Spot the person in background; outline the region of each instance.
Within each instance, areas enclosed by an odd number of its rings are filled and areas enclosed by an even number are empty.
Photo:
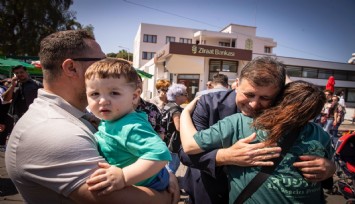
[[[195,154],[214,149],[227,148],[231,146],[239,140],[245,139],[248,135],[254,135],[254,142],[264,142],[271,147],[276,143],[280,145],[286,145],[284,141],[291,137],[290,133],[300,131],[295,136],[295,141],[283,156],[282,160],[274,170],[270,174],[269,178],[259,186],[251,196],[245,200],[245,203],[324,203],[325,201],[320,182],[314,183],[313,181],[303,177],[301,172],[292,165],[297,161],[300,155],[314,155],[331,159],[334,152],[328,134],[319,126],[309,121],[319,114],[325,102],[325,96],[321,89],[315,85],[304,81],[295,81],[287,84],[281,94],[276,99],[275,106],[266,109],[259,114],[250,117],[241,112],[227,117],[205,130],[197,131],[192,122],[190,114],[192,113],[196,100],[185,108],[181,116],[181,140],[184,151],[190,154]],[[261,168],[250,167],[246,167],[241,171],[240,167],[232,165],[228,165],[227,170],[230,184],[229,197],[229,203],[233,203],[243,190],[259,172]],[[312,178],[317,178],[318,174],[314,174]],[[246,79],[241,79],[241,83],[243,84]]]
[[[11,104],[10,102],[3,101],[1,96],[0,95],[1,100],[0,101],[0,123],[1,127],[0,134],[0,152],[5,152],[6,148],[6,143],[7,139],[11,132],[13,128],[13,118],[9,116],[8,112]],[[1,87],[2,93],[5,93],[7,89],[11,86],[11,79],[9,78],[10,79],[5,79],[1,81],[2,83]]]
[[[334,120],[335,108],[334,104],[335,105],[332,100],[333,92],[330,90],[325,90],[324,93],[326,97],[326,102],[321,112],[321,120],[320,122],[323,127],[324,131],[328,132],[329,135],[331,135],[330,131],[332,128],[332,127],[336,125],[336,122]]]
[[[213,75],[213,82],[212,80],[213,87],[212,89],[202,90],[204,91],[197,92],[195,97],[197,97],[206,94],[214,92],[224,91],[228,91],[228,77],[226,75],[217,73],[219,74],[217,74]]]
[[[195,126],[198,131],[206,129],[226,117],[241,112],[245,115],[250,117],[270,107],[284,86],[286,81],[284,65],[273,57],[260,57],[254,59],[243,68],[239,77],[236,90],[212,93],[201,96],[197,103],[196,108],[193,113],[192,118]],[[189,194],[190,198],[189,203],[202,203],[206,204],[215,203],[228,203],[228,180],[224,170],[224,166],[229,165],[236,165],[242,168],[250,166],[268,166],[272,165],[271,159],[275,158],[277,154],[280,150],[276,148],[266,148],[266,143],[252,143],[254,137],[248,137],[237,142],[229,148],[217,149],[194,155],[188,155],[180,148],[179,155],[181,162],[188,167],[182,183],[183,189]],[[315,181],[322,181],[333,175],[335,168],[334,163],[321,157],[302,155],[294,165],[301,171],[305,178]],[[319,174],[316,180],[312,178],[315,173]]]
[[[338,137],[338,131],[339,127],[344,120],[345,114],[346,114],[346,110],[344,106],[342,106],[339,102],[339,97],[335,95],[333,96],[332,97],[332,105],[334,108],[334,119],[333,126],[330,131],[332,134],[333,139],[337,137]]]
[[[110,165],[116,166],[123,169],[112,168],[106,164],[100,164],[104,169],[100,169],[95,172],[87,182],[90,191],[101,191],[103,195],[132,185],[145,186],[160,191],[166,190],[169,183],[169,173],[164,167],[171,158],[168,148],[151,126],[145,112],[136,112],[135,109],[140,99],[141,91],[138,80],[138,74],[134,68],[126,61],[113,58],[106,58],[91,65],[85,73],[86,92],[90,111],[101,120],[98,130],[95,134],[100,153]]]
[[[168,114],[168,121],[166,121],[167,125],[167,133],[166,142],[168,145],[171,152],[172,159],[167,166],[169,171],[175,174],[177,170],[180,165],[180,161],[177,153],[180,147],[180,115],[182,111],[181,104],[186,103],[188,95],[186,86],[182,84],[174,84],[168,89],[167,95],[168,103],[164,107],[164,114],[162,115]]]
[[[153,128],[160,136],[163,140],[164,140],[166,133],[166,129],[161,124],[162,116],[160,111],[156,105],[145,100],[140,97],[136,109],[135,107],[136,111],[141,111],[145,112],[148,116],[148,120],[150,124],[151,124]],[[138,86],[142,91],[142,80],[141,76],[138,75]]]
[[[5,154],[6,170],[26,203],[118,203],[178,203],[179,193],[170,193],[166,191],[158,192],[148,188],[131,186],[104,196],[99,196],[97,192],[88,190],[88,186],[86,182],[98,168],[98,162],[105,162],[98,150],[98,145],[94,136],[96,130],[92,124],[85,119],[87,104],[84,75],[86,69],[93,63],[106,57],[92,35],[85,30],[70,30],[53,33],[41,40],[39,56],[42,66],[44,88],[38,91],[38,97],[18,122],[11,134]],[[175,191],[179,191],[176,177],[170,173],[169,190],[172,186]]]
[[[208,81],[206,84],[207,91],[209,89],[213,89],[214,88],[213,83],[212,81]]]
[[[168,102],[166,94],[170,85],[171,85],[169,80],[163,79],[158,79],[156,82],[155,86],[159,95],[150,99],[149,102],[154,104],[159,108],[160,112]]]
[[[7,89],[5,93],[2,94],[3,101],[8,102],[12,101],[9,110],[9,114],[13,119],[15,123],[19,120],[23,114],[27,111],[29,106],[34,100],[37,96],[38,89],[43,87],[42,83],[39,82],[30,78],[29,74],[25,66],[20,65],[12,68],[12,72],[14,75],[11,82],[11,86]]]

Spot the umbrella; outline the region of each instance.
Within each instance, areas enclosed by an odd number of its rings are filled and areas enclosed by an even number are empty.
[[[0,74],[3,74],[9,77],[11,77],[12,67],[20,65],[26,67],[29,74],[34,75],[42,75],[42,70],[37,68],[33,65],[25,62],[14,59],[9,58],[5,59],[0,58]]]
[[[12,67],[20,65],[25,67],[28,68],[34,68],[34,66],[30,64],[17,60],[9,58],[7,59],[0,59],[0,66],[2,67],[6,66],[7,67]]]
[[[135,68],[138,74],[143,78],[144,76],[144,78],[148,78],[151,79],[153,75],[146,72],[138,69],[136,68]]]

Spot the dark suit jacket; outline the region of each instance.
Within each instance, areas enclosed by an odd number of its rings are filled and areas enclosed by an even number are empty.
[[[182,188],[189,194],[191,201],[190,203],[203,204],[212,204],[228,203],[228,194],[229,190],[228,185],[228,180],[222,167],[216,167],[216,156],[217,150],[206,152],[196,155],[188,155],[184,153],[182,149],[180,149],[179,154],[181,162],[188,167],[187,171],[182,181]],[[192,117],[195,126],[197,130],[202,130],[208,128],[219,120],[238,112],[235,101],[236,97],[236,92],[232,90],[230,91],[217,92],[203,95],[198,102]]]

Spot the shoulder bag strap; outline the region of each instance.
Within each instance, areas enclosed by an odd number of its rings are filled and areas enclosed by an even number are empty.
[[[294,131],[293,131],[286,135],[284,141],[279,145],[283,148],[282,149],[280,157],[273,159],[274,165],[272,166],[266,166],[262,167],[261,171],[254,177],[242,191],[237,198],[234,203],[235,204],[241,204],[245,202],[267,179],[268,178],[283,159],[286,154],[292,146],[297,138],[300,132],[300,128],[299,128]]]

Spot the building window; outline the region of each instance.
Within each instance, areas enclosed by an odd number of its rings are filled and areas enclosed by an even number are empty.
[[[230,47],[230,43],[228,42],[219,42],[219,46],[228,47]]]
[[[334,70],[334,74],[333,75],[336,80],[347,80],[348,72],[346,71],[338,70]],[[350,76],[350,73],[349,74]]]
[[[317,78],[318,76],[318,69],[314,68],[312,68],[304,67],[302,73],[302,77],[307,78]]]
[[[324,69],[319,69],[318,76],[319,79],[327,79],[331,76],[333,76],[333,74],[332,70]]]
[[[355,89],[348,89],[347,94],[347,100],[345,101],[350,102],[355,102]]]
[[[143,38],[143,42],[153,43],[157,43],[157,35],[150,35],[144,34]]]
[[[192,44],[192,39],[184,38],[180,38],[180,41],[178,42],[188,44]]]
[[[155,53],[153,52],[142,52],[142,59],[149,60],[153,58]]]
[[[220,72],[226,72],[237,73],[238,61],[234,61],[220,60],[211,59],[209,63],[209,80],[212,80],[213,75]]]
[[[293,77],[302,77],[302,67],[292,66],[286,66],[286,72],[288,76]]]
[[[264,53],[271,53],[271,47],[269,47],[265,46],[264,49]]]
[[[248,50],[253,50],[253,43],[252,39],[247,39],[245,43],[245,49]]]
[[[167,36],[166,37],[166,43],[173,42],[175,42],[175,37]]]

